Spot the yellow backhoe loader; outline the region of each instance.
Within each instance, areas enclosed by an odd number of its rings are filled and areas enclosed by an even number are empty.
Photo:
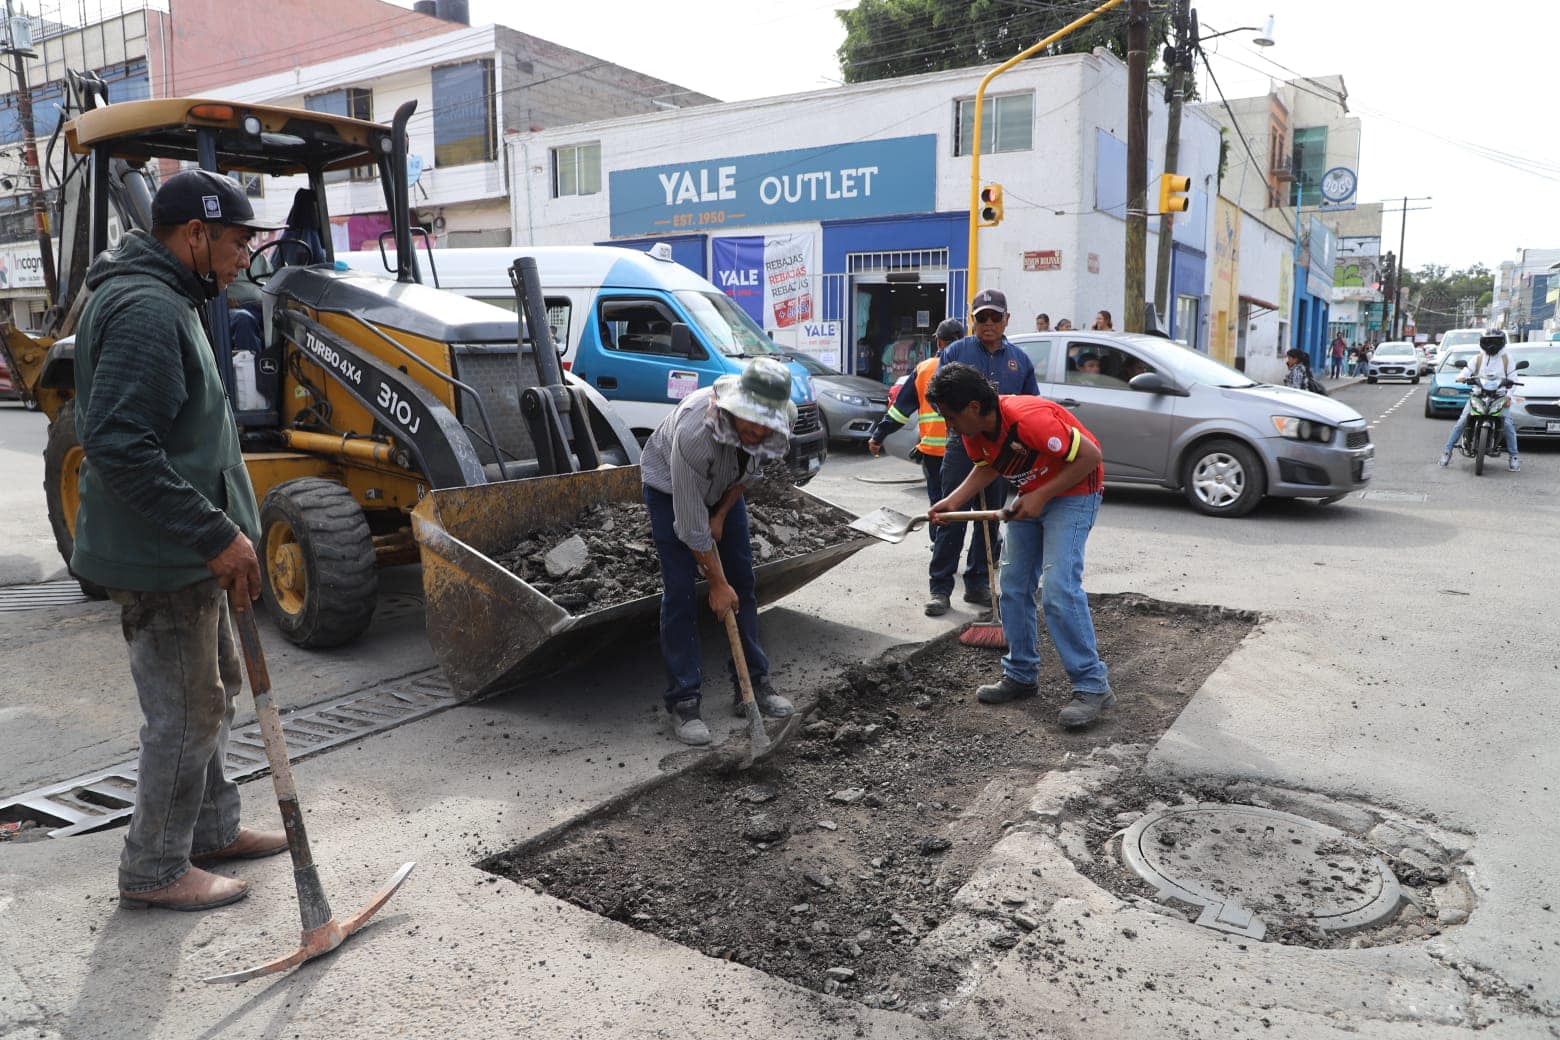
[[[459,692],[470,695],[510,683],[578,643],[580,635],[654,612],[653,600],[576,617],[492,562],[491,556],[530,531],[570,518],[594,502],[638,497],[636,470],[638,442],[601,396],[560,368],[534,263],[521,257],[511,270],[520,315],[423,285],[408,202],[406,126],[416,102],[403,104],[389,125],[296,109],[208,99],[158,99],[108,104],[103,83],[91,75],[68,75],[66,117],[48,148],[47,171],[57,189],[58,296],[39,335],[5,326],[0,342],[21,393],[51,418],[44,465],[48,511],[62,557],[70,559],[83,454],[74,423],[73,327],[85,297],[86,267],[127,228],[148,226],[154,175],[185,164],[296,191],[285,232],[258,250],[247,279],[207,308],[207,327],[230,398],[261,510],[262,593],[270,614],[286,638],[307,648],[340,645],[363,633],[374,615],[378,567],[422,561],[430,640]],[[381,240],[394,278],[350,271],[334,262],[327,202],[332,173],[374,170],[391,224]],[[766,601],[795,588],[865,544],[857,541],[759,570],[760,594]]]

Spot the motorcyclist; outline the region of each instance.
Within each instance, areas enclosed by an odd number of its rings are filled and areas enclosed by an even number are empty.
[[[1481,352],[1473,357],[1456,381],[1466,383],[1477,383],[1481,378],[1498,377],[1503,388],[1509,388],[1514,381],[1515,365],[1507,348],[1507,339],[1504,330],[1491,327],[1481,335],[1479,343]],[[1471,407],[1471,400],[1464,408],[1452,429],[1439,460],[1439,464],[1443,469],[1449,465],[1452,453],[1464,433]],[[1502,416],[1510,471],[1520,471],[1516,430],[1508,408]]]

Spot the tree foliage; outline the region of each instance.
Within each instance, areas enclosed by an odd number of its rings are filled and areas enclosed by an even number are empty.
[[[861,0],[855,8],[836,12],[848,33],[838,52],[845,83],[857,83],[968,67],[996,65],[1008,59],[1096,7],[1098,2],[1027,0]],[[1126,55],[1128,13],[1124,4],[1048,48],[1047,54],[1086,53],[1102,46],[1123,59]],[[1168,6],[1158,5],[1150,13],[1149,51],[1152,62],[1165,43],[1169,20]]]
[[[1435,334],[1476,321],[1477,313],[1487,307],[1492,297],[1493,274],[1484,264],[1476,263],[1468,267],[1454,270],[1440,264],[1424,265],[1417,269],[1404,270],[1403,283],[1409,292],[1410,308],[1414,313],[1418,331]]]

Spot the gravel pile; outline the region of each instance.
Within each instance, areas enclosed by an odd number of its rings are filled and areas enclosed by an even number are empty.
[[[574,614],[595,611],[646,596],[659,596],[661,587],[658,558],[643,502],[598,503],[570,522],[537,531],[495,555],[494,560]],[[755,563],[760,565],[804,555],[859,537],[847,527],[850,518],[840,511],[766,480],[756,482],[747,494],[750,532]]]

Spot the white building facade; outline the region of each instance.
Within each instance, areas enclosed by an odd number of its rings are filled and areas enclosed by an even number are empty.
[[[1119,59],[1100,52],[1026,61],[993,83],[983,113],[980,182],[1003,187],[1001,223],[979,231],[977,272],[971,273],[969,242],[974,95],[984,69],[959,70],[788,96],[514,134],[510,142],[512,226],[516,245],[620,244],[643,249],[665,242],[677,260],[722,287],[781,343],[860,374],[889,381],[928,350],[932,333],[943,317],[962,317],[973,287],[1002,288],[1013,314],[1009,332],[1032,330],[1037,312],[1086,329],[1103,309],[1123,328],[1126,155],[1126,72]],[[1180,172],[1192,178],[1192,209],[1175,222],[1171,316],[1175,337],[1205,349],[1210,200],[1216,195],[1220,135],[1213,119],[1190,110],[1183,121]],[[1151,176],[1162,170],[1165,114],[1156,96],[1150,115]],[[1147,286],[1152,287],[1158,220],[1150,219]],[[1150,207],[1158,196],[1151,178]]]
[[[511,242],[507,142],[515,129],[532,130],[589,119],[709,103],[711,98],[503,26],[456,26],[448,33],[211,89],[212,97],[302,108],[389,123],[400,105],[413,100],[418,105],[409,123],[412,214],[434,246],[506,246]],[[372,168],[329,175],[327,189],[335,249],[375,248],[379,234],[390,227],[380,181]],[[264,178],[246,185],[264,219],[284,221],[304,178]]]

